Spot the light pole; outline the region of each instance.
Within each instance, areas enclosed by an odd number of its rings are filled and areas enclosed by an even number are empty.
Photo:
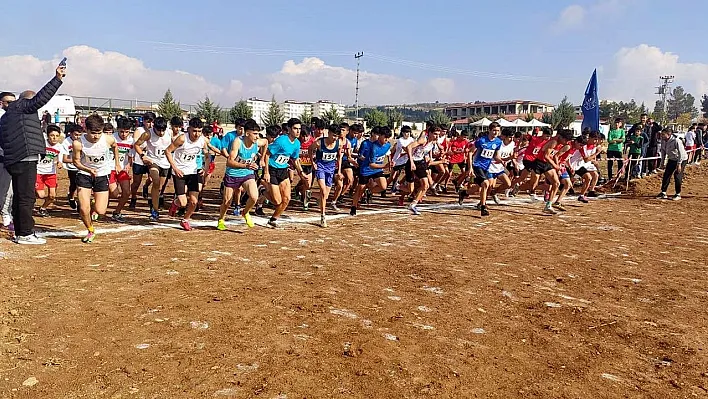
[[[363,52],[359,52],[354,55],[354,57],[357,63],[356,78],[355,100],[355,115],[358,122],[359,114],[358,96],[359,88],[359,78],[360,62],[360,58],[363,57],[364,53]]]
[[[667,108],[667,95],[669,95],[669,90],[670,86],[673,82],[675,76],[671,75],[660,76],[660,78],[663,82],[658,88],[658,92],[662,106],[663,115],[662,116],[662,125],[665,127],[668,121]]]

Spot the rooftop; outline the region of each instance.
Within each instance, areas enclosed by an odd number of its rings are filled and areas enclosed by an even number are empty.
[[[553,104],[538,101],[528,100],[508,100],[506,101],[486,102],[478,101],[466,103],[461,103],[447,104],[446,108],[466,107],[475,106],[494,106],[512,104],[530,104],[550,106],[556,106]]]

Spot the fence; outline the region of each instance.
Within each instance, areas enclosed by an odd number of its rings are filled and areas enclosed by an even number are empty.
[[[95,97],[73,96],[76,110],[81,111],[83,114],[95,112],[112,113],[124,112],[122,113],[137,112],[143,112],[151,110],[156,110],[159,101],[145,101],[136,99],[132,100],[111,98]],[[182,109],[188,113],[186,114],[192,115],[196,113],[196,105],[188,104],[180,104]]]

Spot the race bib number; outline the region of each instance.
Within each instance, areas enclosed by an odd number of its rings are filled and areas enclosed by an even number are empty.
[[[535,155],[536,155],[540,152],[541,148],[539,147],[538,147],[534,149],[532,153]]]
[[[275,159],[275,163],[280,164],[287,164],[290,159],[290,157],[286,155],[280,155]]]
[[[307,149],[301,149],[300,153],[300,157],[303,158],[308,158],[309,156],[309,150]]]
[[[89,162],[94,164],[99,163],[105,162],[106,158],[105,155],[98,157],[87,156],[86,157]]]
[[[383,163],[384,159],[384,156],[380,156],[382,157],[377,157],[374,159],[374,163],[381,164],[379,163]]]
[[[125,154],[120,154],[119,156],[119,160],[121,164],[125,162]]]
[[[322,160],[327,161],[332,161],[336,160],[337,154],[338,153],[323,153],[322,156]]]
[[[190,162],[195,160],[196,159],[196,155],[192,154],[182,154],[182,157],[181,157],[184,162]]]
[[[163,157],[165,154],[165,149],[155,149],[155,152],[158,157]]]
[[[52,157],[50,157],[46,156],[42,158],[40,162],[42,164],[48,165],[52,163],[53,163],[54,159],[53,155]]]
[[[494,156],[495,150],[491,149],[483,149],[480,154],[481,157],[486,158],[491,158]]]

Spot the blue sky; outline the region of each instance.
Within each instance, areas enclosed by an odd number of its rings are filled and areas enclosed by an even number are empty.
[[[705,82],[704,24],[689,22],[697,15],[708,15],[708,2],[679,0],[661,5],[648,0],[508,1],[502,3],[458,1],[435,2],[398,0],[345,2],[333,1],[268,1],[252,2],[207,0],[197,1],[56,1],[32,0],[3,5],[4,28],[0,42],[0,58],[16,55],[31,55],[41,61],[52,62],[67,49],[81,44],[103,52],[116,52],[141,61],[151,71],[183,71],[202,77],[214,86],[225,87],[233,80],[240,82],[224,93],[213,87],[204,90],[228,102],[240,96],[277,94],[286,97],[328,97],[351,104],[354,96],[349,71],[355,69],[354,51],[365,51],[361,69],[372,75],[362,77],[362,101],[371,103],[395,101],[395,92],[400,89],[402,101],[464,101],[527,98],[557,103],[564,94],[579,102],[593,68],[600,67],[600,95],[617,99],[650,98],[659,76],[653,68],[637,72],[647,61],[677,75],[677,83],[686,85],[688,90],[706,90]],[[312,91],[293,82],[298,76],[274,76],[289,59],[297,65],[307,56],[316,57],[326,65],[339,69],[322,72],[340,76],[341,87],[335,82],[318,88],[316,75],[310,76]],[[618,60],[617,55],[620,48],[634,48],[643,44],[658,48],[654,59],[639,52]],[[144,97],[138,87],[136,97],[153,99],[159,88],[145,87]],[[76,85],[77,94],[114,95]],[[199,88],[184,89],[184,101],[190,102]],[[9,85],[26,80],[0,76],[0,84]],[[169,77],[169,84],[180,94],[180,83]],[[681,59],[672,65],[666,53],[678,55]],[[100,67],[121,74],[119,65]],[[378,75],[396,78],[391,85]],[[260,54],[250,54],[242,48],[258,49]],[[159,45],[154,42],[178,43],[182,45]],[[387,86],[389,94],[384,92],[376,86]],[[506,80],[487,76],[504,75]]]

